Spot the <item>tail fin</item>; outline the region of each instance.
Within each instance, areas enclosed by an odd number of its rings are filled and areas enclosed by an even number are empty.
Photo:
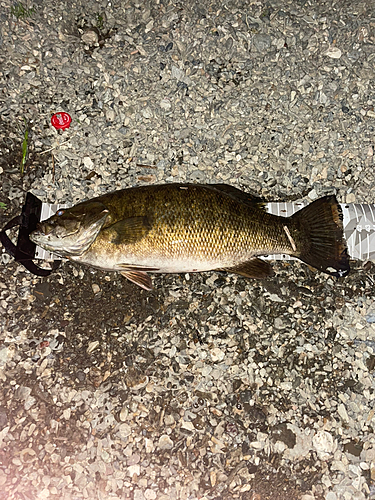
[[[320,198],[301,210],[294,214],[291,219],[293,226],[301,236],[295,256],[307,264],[330,275],[338,277],[344,277],[349,273],[350,269],[346,243],[344,239],[341,208],[335,196],[331,195]]]

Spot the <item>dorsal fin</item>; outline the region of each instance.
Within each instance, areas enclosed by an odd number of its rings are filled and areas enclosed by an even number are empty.
[[[257,205],[257,207],[264,208],[264,200],[255,194],[249,193],[244,192],[233,186],[225,184],[210,184],[208,186],[213,188],[224,193],[239,202],[247,204],[252,206]]]

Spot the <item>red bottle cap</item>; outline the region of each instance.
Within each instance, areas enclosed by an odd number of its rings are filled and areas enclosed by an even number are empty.
[[[58,112],[60,113],[55,113],[51,118],[51,123],[54,128],[63,130],[70,127],[70,126],[72,119],[70,115],[68,113],[64,112]]]

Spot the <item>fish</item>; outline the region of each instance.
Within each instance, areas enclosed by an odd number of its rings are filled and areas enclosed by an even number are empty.
[[[317,270],[336,277],[345,277],[350,271],[349,258],[343,232],[341,208],[334,195],[323,196],[289,217],[280,217],[267,212],[263,200],[227,184],[193,184],[173,183],[128,188],[99,196],[66,209],[61,209],[48,220],[40,222],[29,238],[37,245],[56,254],[82,264],[109,271],[118,271],[129,280],[147,290],[152,290],[152,281],[148,273],[189,273],[218,270],[237,274],[244,277],[262,279],[274,275],[271,264],[260,257],[272,254],[285,254],[295,257]]]

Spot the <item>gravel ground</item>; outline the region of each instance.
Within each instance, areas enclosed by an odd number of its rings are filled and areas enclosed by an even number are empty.
[[[348,500],[375,499],[375,417],[374,404],[375,332],[374,269],[356,261],[349,277],[338,282],[299,263],[275,262],[276,278],[259,281],[218,273],[156,276],[154,292],[143,291],[119,276],[67,263],[47,278],[36,278],[2,252],[0,291],[0,499],[265,500]],[[118,188],[158,182],[225,182],[272,200],[311,199],[334,192],[340,201],[374,203],[375,51],[375,14],[373,1],[211,1],[72,1],[36,0],[23,6],[0,0],[0,202],[0,226],[19,212],[28,190],[47,202],[75,203]],[[50,126],[50,116],[60,110],[72,114],[72,126],[61,134]],[[29,152],[21,179],[22,144],[28,128]]]

